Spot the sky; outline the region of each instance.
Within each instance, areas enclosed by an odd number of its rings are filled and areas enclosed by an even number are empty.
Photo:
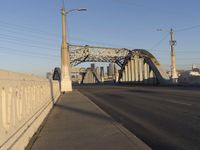
[[[177,69],[190,69],[193,64],[200,65],[200,8],[200,0],[123,0],[65,0],[65,9],[82,8],[87,8],[87,12],[73,12],[67,16],[68,42],[72,44],[88,45],[121,48],[135,49],[137,48],[146,49],[154,55],[167,71],[170,69],[170,59],[169,32],[170,27],[174,29],[174,36],[177,43],[175,49]],[[60,64],[61,30],[61,19],[60,10],[62,6],[62,0],[0,0],[0,69],[28,73],[45,76],[46,72],[51,71]],[[86,63],[80,66],[86,66],[90,64]],[[156,31],[163,28],[163,32]]]

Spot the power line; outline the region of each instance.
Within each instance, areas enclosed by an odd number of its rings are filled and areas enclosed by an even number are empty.
[[[7,51],[17,52],[29,54],[39,56],[52,57],[57,57],[57,58],[60,56],[56,55],[52,55],[44,53],[33,52],[27,51],[16,49],[11,48],[3,47],[0,46],[0,50]]]
[[[154,44],[150,50],[152,50],[158,46],[167,38],[168,34],[166,34],[166,35],[155,44]]]
[[[192,68],[192,64],[194,63],[190,64],[177,64],[177,66],[191,66]],[[198,66],[199,65],[200,65],[200,64],[195,64],[197,63],[194,64]]]
[[[177,32],[181,32],[191,30],[196,28],[200,28],[200,25],[196,25],[194,26],[188,27],[181,29],[175,31]]]
[[[33,28],[28,26],[16,24],[6,22],[2,21],[0,21],[0,24],[3,24],[8,26],[12,26],[12,28],[20,28],[24,30],[26,30],[33,33],[38,32],[39,33],[48,34],[54,36],[59,36],[59,34],[51,32],[50,34],[50,32],[39,29]]]
[[[189,57],[191,56],[181,55],[177,55],[179,56],[175,58],[178,59],[185,59],[186,61],[189,60],[195,59],[199,59],[200,62],[200,57],[195,57],[193,56]],[[168,58],[171,56],[169,55],[164,55],[160,56],[155,57],[157,58]]]
[[[12,44],[10,42],[14,43],[20,46],[28,46],[29,49],[30,47],[33,48],[37,48],[49,50],[53,51],[57,51],[59,50],[55,50],[51,47],[49,47],[33,44],[35,45],[29,44],[21,40],[15,39],[15,40],[8,38],[4,38],[0,37],[1,41],[4,41],[10,44]]]
[[[12,33],[20,34],[20,36],[22,32],[29,32],[33,34],[35,34],[31,37],[38,36],[44,36],[45,34],[45,38],[39,38],[44,40],[44,39],[51,38],[55,39],[59,38],[60,35],[55,33],[51,33],[46,31],[31,28],[27,26],[8,23],[7,23],[0,21],[0,29],[2,27],[1,23],[2,25],[3,23],[3,28],[6,28],[11,33]],[[72,37],[68,35],[69,40],[77,40],[82,42],[86,42],[93,43],[99,45],[103,45],[112,46],[114,45],[106,42],[100,42],[88,39],[75,37]],[[119,45],[117,46],[121,47],[125,47],[123,46]],[[21,32],[20,33],[16,32],[17,31]],[[46,38],[47,34],[49,36]],[[16,30],[13,32],[12,31],[12,30]],[[51,42],[54,43],[54,41]]]
[[[190,53],[194,52],[192,53],[198,52],[199,54],[200,51],[198,50],[190,50],[192,51],[184,50],[176,50],[175,54],[176,53]],[[170,52],[170,50],[166,50],[158,51],[160,50],[155,50],[156,53],[159,53]]]
[[[30,38],[38,38],[36,39],[41,38],[39,39],[50,41],[48,40],[54,41],[59,38],[57,37],[53,37],[42,34],[34,34],[30,32],[25,32],[22,30],[18,30],[17,28],[17,30],[12,28],[2,27],[0,24],[0,29],[2,29],[3,33],[11,33],[13,36],[13,34],[23,36],[21,35],[26,36],[28,36]]]
[[[42,58],[50,60],[59,60],[59,58],[57,57],[52,57],[41,55],[36,55],[27,53],[23,53],[16,51],[14,51],[12,55],[13,56],[17,56],[15,55],[22,56],[27,56],[35,59],[36,58]],[[1,51],[1,54],[5,54],[11,56],[11,53],[3,51],[2,53]]]
[[[177,64],[177,66],[191,66],[192,68],[192,64],[194,64],[198,66],[199,65],[200,65],[199,63],[189,63],[191,64],[188,63],[186,64]],[[169,64],[163,64],[161,65],[168,66],[172,66]]]
[[[23,46],[25,45],[31,47],[38,48],[47,49],[49,50],[53,48],[54,47],[56,47],[56,50],[58,46],[48,47],[45,45],[52,45],[53,44],[55,40],[53,41],[52,39],[51,41],[40,37],[40,38],[37,37],[37,41],[35,37],[33,41],[33,39],[29,39],[30,37],[32,38],[35,36],[23,34],[24,35],[26,36],[21,37],[22,33],[21,32],[23,32],[21,29],[16,31],[20,31],[19,32],[15,32],[13,33],[17,33],[15,34],[14,35],[18,34],[16,35],[18,36],[14,36],[9,34],[2,34],[1,32],[0,37],[0,39],[3,39],[0,41],[7,41],[5,42],[9,41],[10,42],[19,44],[19,43],[23,43],[23,45],[21,44],[21,46]],[[14,32],[12,30],[6,30],[10,32],[8,33],[12,33]],[[45,42],[43,41],[42,40],[45,40]],[[31,44],[28,43],[33,43]],[[4,29],[3,31],[5,31]],[[39,38],[40,40],[38,40]]]
[[[200,57],[196,57],[192,58],[191,57],[187,58],[175,58],[178,60],[199,60],[200,62]]]
[[[52,41],[42,41],[38,40],[28,39],[29,37],[28,38],[22,37],[12,36],[14,35],[4,34],[0,33],[0,37],[5,38],[11,39],[24,42],[28,43],[26,42],[30,43],[28,42],[35,43],[45,45],[51,45],[54,46],[52,45],[56,46],[56,44],[53,44]]]
[[[0,23],[0,29],[2,29],[2,30],[1,34],[2,33],[6,34],[5,33],[10,36],[10,33],[13,37],[13,35],[17,36],[17,38],[25,37],[27,40],[27,36],[30,39],[36,39],[38,40],[39,38],[41,42],[41,40],[45,41],[49,41],[47,42],[51,41],[51,43],[56,43],[55,41],[59,39],[58,37],[53,36],[53,37],[46,34],[39,34],[35,32],[25,31],[20,28],[15,29],[12,27],[13,28],[6,26],[2,26]]]
[[[22,56],[29,57],[33,58],[33,56],[35,60],[35,55],[22,53],[18,52],[13,52],[16,54],[11,56],[17,56],[15,55]],[[37,58],[46,59],[51,61],[54,60],[60,60],[56,57],[52,58],[51,56],[51,58],[49,57],[37,55]],[[1,52],[0,55],[1,57],[2,54],[9,55],[10,57],[11,54],[7,52]]]

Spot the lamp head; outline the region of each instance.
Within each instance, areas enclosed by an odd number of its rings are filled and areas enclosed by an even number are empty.
[[[85,8],[80,8],[76,10],[80,11],[87,11],[87,9]]]

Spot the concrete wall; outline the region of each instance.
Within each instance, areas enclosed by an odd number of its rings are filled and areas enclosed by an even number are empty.
[[[37,130],[40,125],[49,112],[60,95],[60,90],[58,81],[51,81],[44,78],[39,77],[31,75],[24,74],[11,72],[0,70],[0,150],[11,149],[15,150],[19,150],[24,149],[33,135]]]

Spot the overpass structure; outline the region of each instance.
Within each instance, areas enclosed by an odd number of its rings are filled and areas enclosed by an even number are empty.
[[[87,46],[73,45],[69,45],[70,55],[70,62],[72,66],[75,66],[81,64],[79,63],[88,62],[112,62],[117,64],[121,69],[118,75],[118,72],[115,78],[119,82],[132,82],[136,83],[157,84],[168,84],[169,82],[169,77],[166,72],[156,58],[149,52],[143,49],[135,49],[131,50],[123,48],[112,48],[98,47],[86,45]]]

